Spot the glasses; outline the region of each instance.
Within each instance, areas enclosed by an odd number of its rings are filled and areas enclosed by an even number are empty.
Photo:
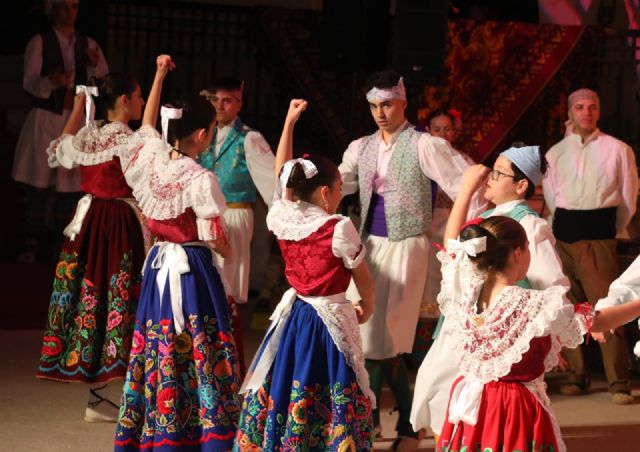
[[[501,177],[509,177],[513,178],[516,176],[512,174],[508,174],[495,169],[491,169],[489,173],[489,178],[494,181],[497,181],[501,179]]]

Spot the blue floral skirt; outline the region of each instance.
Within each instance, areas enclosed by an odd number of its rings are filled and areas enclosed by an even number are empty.
[[[240,409],[238,366],[236,350],[230,325],[230,313],[225,292],[219,275],[212,263],[211,251],[206,247],[184,246],[191,270],[181,276],[182,294],[182,309],[185,321],[184,331],[179,336],[175,333],[168,280],[161,301],[156,282],[157,270],[151,269],[151,263],[158,253],[158,247],[152,248],[146,265],[133,339],[130,358],[117,427],[115,443],[115,451],[143,450],[156,451],[223,451],[231,449]]]
[[[302,450],[325,451],[367,451],[372,449],[372,425],[370,400],[363,394],[357,383],[355,374],[342,353],[338,350],[324,324],[312,306],[298,299],[294,304],[284,329],[274,362],[264,382],[257,391],[250,391],[244,399],[234,450],[295,451]]]

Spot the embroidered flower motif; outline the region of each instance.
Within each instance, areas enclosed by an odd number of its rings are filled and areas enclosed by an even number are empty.
[[[169,325],[171,324],[171,320],[167,319],[161,319],[159,323],[161,326],[161,330],[163,334],[167,334],[169,331]]]
[[[77,364],[78,362],[78,355],[76,351],[75,350],[70,352],[67,361],[67,366],[73,366]]]
[[[133,334],[131,353],[136,355],[140,353],[141,353],[144,348],[145,342],[144,336],[136,329]]]
[[[43,345],[41,349],[41,354],[50,357],[56,356],[60,354],[62,350],[61,340],[57,337],[53,336],[44,336],[43,341]]]
[[[166,356],[162,359],[160,367],[163,375],[168,376],[172,376],[174,372],[175,363],[173,357],[171,356]]]
[[[191,350],[192,340],[190,335],[184,330],[180,335],[176,336],[174,340],[175,348],[178,353],[186,353]]]
[[[83,320],[84,327],[88,329],[91,329],[95,327],[95,319],[94,315],[90,314],[89,314],[85,316]]]
[[[306,401],[303,399],[297,402],[292,406],[291,410],[291,414],[295,422],[299,424],[307,424],[307,416]]]
[[[114,358],[116,357],[117,350],[115,345],[113,341],[109,341],[109,344],[107,348],[107,353],[109,357]]]
[[[56,268],[55,273],[57,278],[62,279],[66,276],[67,268],[68,265],[67,262],[61,260],[57,265]]]
[[[283,450],[292,451],[302,451],[303,449],[304,444],[301,437],[296,436],[294,437],[288,437],[284,444]]]
[[[77,262],[72,262],[67,265],[65,274],[67,275],[65,276],[71,280],[75,280],[75,279],[77,275]]]
[[[341,442],[338,448],[338,452],[356,452],[356,448],[355,443],[352,437],[348,436]]]
[[[169,387],[170,388],[165,388],[159,391],[157,398],[157,406],[158,410],[161,414],[168,415],[173,411],[176,394],[175,388]]]
[[[112,311],[108,313],[107,322],[107,331],[109,331],[113,329],[119,325],[122,321],[123,318],[121,314],[116,311]]]

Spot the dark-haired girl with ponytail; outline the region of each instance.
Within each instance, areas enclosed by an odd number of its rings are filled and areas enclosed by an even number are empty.
[[[193,159],[210,145],[216,124],[214,107],[202,96],[161,108],[163,137],[157,135],[135,146],[125,175],[145,217],[147,226],[157,239],[146,258],[139,304],[136,316],[129,366],[123,392],[115,440],[115,451],[154,450],[222,451],[231,450],[240,410],[238,357],[231,327],[231,315],[220,269],[215,266],[213,252],[227,257],[229,250],[222,217],[226,206],[216,175],[201,166]]]
[[[56,270],[37,377],[56,381],[92,383],[85,415],[86,422],[116,422],[120,385],[105,385],[110,381],[124,378],[129,360],[134,318],[140,289],[140,273],[144,259],[143,235],[131,191],[123,176],[123,160],[127,160],[132,138],[141,139],[145,132],[133,132],[128,125],[129,121],[141,119],[143,103],[138,83],[123,74],[111,73],[98,82],[98,87],[79,87],[72,112],[61,136],[52,142],[47,150],[51,167],[79,168],[82,176],[81,189],[87,194],[79,201],[73,220],[63,231],[66,237]],[[173,66],[169,56],[160,56],[157,60],[157,69],[149,100],[159,98],[164,77]],[[102,119],[94,123],[92,97],[96,98]],[[154,127],[156,116],[146,112],[143,123]],[[85,108],[87,124],[80,129]]]
[[[559,352],[563,347],[574,348],[581,343],[587,329],[584,315],[577,314],[565,295],[567,287],[555,285],[544,290],[526,289],[515,284],[526,277],[531,259],[526,232],[517,220],[504,216],[492,216],[466,225],[460,230],[469,206],[470,194],[476,191],[489,170],[477,164],[465,173],[445,231],[446,249],[437,254],[442,265],[443,283],[437,300],[449,326],[453,349],[450,358],[456,361],[460,375],[452,385],[447,411],[436,450],[449,452],[468,450],[498,451],[545,450],[566,451],[546,390],[543,375],[557,365]]]
[[[312,450],[367,451],[372,449],[372,426],[371,409],[375,407],[375,397],[369,386],[369,378],[365,367],[358,324],[366,321],[373,312],[373,282],[364,258],[365,250],[354,226],[349,219],[335,213],[341,200],[342,179],[336,165],[329,160],[318,156],[292,160],[292,141],[294,125],[308,105],[305,100],[293,99],[290,104],[276,156],[276,198],[267,217],[268,228],[276,235],[285,261],[285,274],[291,287],[285,294],[271,317],[272,323],[245,379],[241,393],[246,392],[234,450]],[[363,299],[352,303],[346,299],[346,291],[352,277]]]

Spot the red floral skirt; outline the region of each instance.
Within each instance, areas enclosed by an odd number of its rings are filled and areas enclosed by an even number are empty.
[[[133,210],[126,202],[115,199],[104,199],[94,198],[83,222],[81,231],[73,241],[66,239],[56,269],[37,377],[45,379],[74,382],[105,382],[125,376],[129,360],[129,353],[140,287],[141,270],[144,260],[143,238],[139,222]]]
[[[549,414],[526,387],[517,382],[499,382],[487,383],[484,388],[477,422],[474,427],[463,422],[455,426],[448,421],[448,412],[436,450],[443,452],[471,451],[502,452],[529,451],[533,452],[558,450],[557,440]],[[460,382],[460,377],[453,385],[452,390]]]

